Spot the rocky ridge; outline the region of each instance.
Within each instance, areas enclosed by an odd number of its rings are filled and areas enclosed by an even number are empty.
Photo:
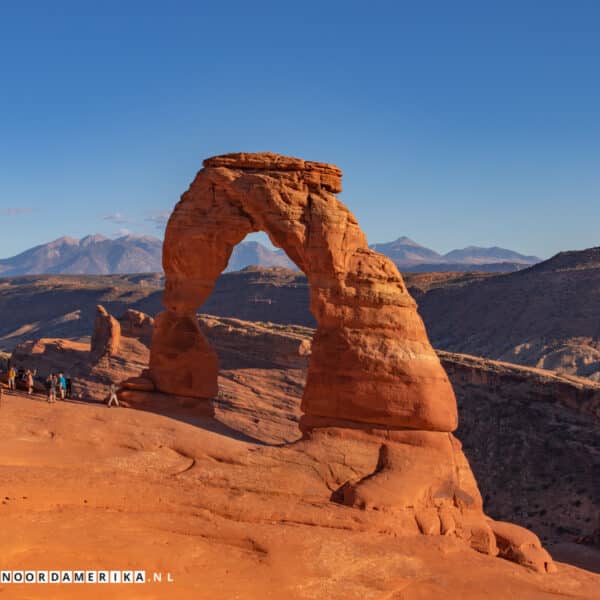
[[[435,346],[445,350],[469,354],[586,377],[597,380],[600,357],[597,308],[600,304],[596,299],[599,290],[598,269],[593,266],[593,253],[567,253],[564,265],[542,264],[517,275],[495,275],[487,273],[412,273],[404,275],[409,292],[417,301]],[[0,314],[5,316],[0,322],[0,350],[10,351],[20,342],[41,337],[55,337],[81,340],[90,334],[97,304],[102,304],[113,314],[122,314],[127,307],[155,316],[162,308],[161,300],[163,281],[158,274],[139,275],[71,277],[67,276],[49,276],[0,279]],[[265,321],[314,327],[316,322],[309,309],[309,284],[302,272],[276,268],[249,268],[241,272],[224,274],[218,278],[212,293],[200,310],[205,313],[246,320]]]

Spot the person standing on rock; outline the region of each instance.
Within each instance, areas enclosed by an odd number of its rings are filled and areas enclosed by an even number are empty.
[[[72,396],[72,381],[71,377],[67,376],[66,379],[66,398],[70,399]]]
[[[56,396],[57,378],[53,373],[49,375],[47,380],[48,392],[48,403],[56,403]]]
[[[120,406],[116,392],[117,388],[115,384],[111,383],[110,387],[110,391],[108,403],[108,407],[110,408],[114,402],[117,407],[119,407]]]
[[[33,391],[34,383],[33,375],[31,371],[32,370],[27,369],[26,374],[26,383],[28,391],[28,395],[32,395]]]
[[[62,372],[60,372],[58,378],[59,391],[61,399],[61,400],[65,400],[66,386],[66,380]]]
[[[12,366],[11,365],[8,371],[8,386],[10,390],[15,390],[16,388],[15,379],[16,381],[16,371],[14,367]]]

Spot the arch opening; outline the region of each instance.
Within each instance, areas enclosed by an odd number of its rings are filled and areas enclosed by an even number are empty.
[[[284,267],[277,265],[273,268],[251,265],[236,272],[228,270],[218,283],[197,316],[202,333],[217,355],[218,367],[218,393],[211,403],[215,418],[231,428],[263,443],[279,445],[296,441],[301,435],[298,424],[302,396],[305,386],[315,328],[314,318],[310,321],[309,302],[309,285],[304,274],[297,268],[291,271],[291,261]]]

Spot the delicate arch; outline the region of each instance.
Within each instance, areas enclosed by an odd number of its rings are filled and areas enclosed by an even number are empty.
[[[318,426],[370,426],[394,429],[409,428],[452,432],[457,426],[456,402],[451,385],[428,340],[422,320],[398,270],[392,261],[370,249],[354,215],[334,195],[341,191],[341,171],[335,166],[267,153],[249,154],[239,153],[210,158],[176,206],[168,222],[163,249],[163,265],[166,277],[164,304],[167,309],[156,318],[150,361],[150,374],[158,390],[179,395],[211,399],[217,393],[218,359],[199,329],[195,316],[198,308],[208,298],[220,273],[225,269],[234,246],[250,232],[262,231],[306,273],[310,286],[310,307],[318,323],[303,397],[301,426],[306,429]]]

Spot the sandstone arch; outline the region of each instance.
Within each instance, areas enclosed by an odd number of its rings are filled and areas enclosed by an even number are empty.
[[[210,399],[217,394],[218,359],[199,329],[195,312],[210,294],[235,245],[251,232],[265,231],[275,245],[283,249],[307,275],[311,290],[311,309],[318,323],[302,402],[304,439],[295,443],[320,463],[329,464],[329,455],[339,452],[357,462],[357,468],[329,499],[382,517],[381,527],[400,533],[453,536],[465,541],[480,552],[503,556],[544,573],[556,568],[535,535],[519,527],[494,522],[485,516],[481,496],[459,441],[451,433],[457,426],[457,407],[452,387],[428,340],[422,321],[398,271],[389,259],[370,250],[354,216],[334,195],[341,190],[341,170],[331,165],[266,153],[221,155],[204,161],[204,166],[169,218],[163,249],[163,264],[166,276],[164,303],[166,310],[157,316],[152,337],[149,386],[171,395]]]
[[[158,390],[172,394],[210,399],[217,394],[217,358],[200,331],[194,314],[210,294],[217,278],[225,268],[234,247],[250,232],[263,231],[307,274],[311,289],[311,309],[318,323],[302,406],[304,416],[301,424],[304,429],[330,425],[392,429],[415,429],[449,432],[457,427],[456,401],[448,379],[429,342],[422,320],[397,268],[389,259],[370,250],[355,217],[334,195],[341,191],[341,171],[335,166],[267,153],[250,154],[238,153],[209,158],[175,208],[168,222],[163,250],[163,262],[166,278],[164,304],[167,309],[156,318],[149,371]]]

